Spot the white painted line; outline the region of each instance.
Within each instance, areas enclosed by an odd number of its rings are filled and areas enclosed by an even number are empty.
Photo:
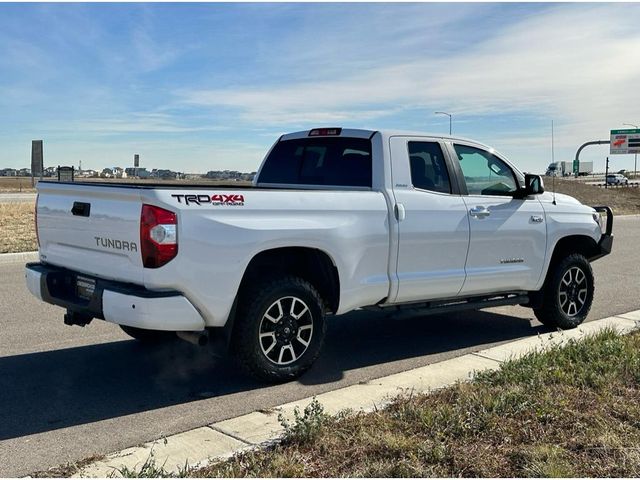
[[[10,253],[0,254],[0,265],[4,264],[17,263],[21,262],[24,263],[37,261],[39,258],[37,251],[32,251],[30,252]]]
[[[409,392],[424,393],[451,385],[457,382],[470,380],[477,371],[496,370],[505,360],[518,358],[533,351],[542,351],[553,345],[562,345],[573,339],[578,339],[610,327],[623,335],[640,327],[640,310],[620,315],[586,323],[573,330],[549,333],[525,338],[476,352],[363,383],[320,394],[315,397],[327,413],[334,414],[346,409],[357,411],[370,411],[384,406],[399,394]],[[258,447],[277,441],[283,432],[279,416],[291,421],[296,407],[301,411],[312,402],[314,397],[307,398],[281,405],[266,412],[254,412],[169,437],[108,455],[104,460],[91,464],[80,471],[77,476],[88,477],[118,476],[118,469],[125,467],[131,469],[140,468],[152,454],[157,466],[164,465],[165,471],[177,473],[188,462],[189,466],[204,466],[212,462],[227,458],[239,452]]]

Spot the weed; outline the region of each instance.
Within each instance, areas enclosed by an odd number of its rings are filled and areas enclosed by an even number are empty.
[[[299,408],[295,407],[293,413],[294,417],[293,422],[288,421],[281,413],[278,416],[278,420],[284,429],[283,441],[302,443],[310,442],[315,439],[322,428],[329,421],[330,416],[324,412],[324,408],[318,400],[314,397],[311,403],[305,407],[301,415]]]

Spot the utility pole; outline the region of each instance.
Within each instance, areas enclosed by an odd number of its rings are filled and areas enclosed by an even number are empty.
[[[452,116],[450,113],[439,111],[433,113],[437,114],[441,114],[446,115],[449,117],[449,135],[453,134],[452,133]]]
[[[551,147],[552,159],[552,163],[555,164],[554,147],[554,122],[555,121],[551,120]],[[564,170],[563,172],[563,177],[564,175]],[[556,168],[556,172],[557,174],[557,170]]]
[[[609,157],[606,157],[606,165],[605,182],[605,189],[609,188],[608,187],[608,183],[607,180],[609,169]]]
[[[635,153],[634,156],[634,180],[637,174],[637,153]],[[638,125],[628,123],[624,123],[622,124],[628,126],[632,126],[636,129],[640,128],[638,126]]]

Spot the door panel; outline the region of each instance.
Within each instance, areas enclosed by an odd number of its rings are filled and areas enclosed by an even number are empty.
[[[466,279],[460,295],[469,295],[514,290],[530,290],[536,286],[543,267],[546,248],[546,230],[545,215],[539,200],[534,197],[522,199],[513,197],[519,187],[518,179],[509,164],[495,154],[477,146],[455,143],[453,147],[461,168],[469,195],[464,197],[470,224],[470,244],[465,267]]]
[[[395,303],[425,300],[456,296],[464,283],[465,273],[464,269],[469,240],[469,222],[466,205],[461,196],[444,193],[450,177],[442,169],[443,149],[437,141],[429,142],[419,138],[394,137],[390,139],[395,200],[404,212],[404,218],[399,221],[399,245],[397,267],[399,287]],[[413,178],[412,177],[426,176],[426,178]],[[423,187],[415,188],[414,183]],[[412,152],[410,161],[409,148]]]
[[[469,211],[470,231],[470,243],[466,266],[466,278],[461,294],[467,295],[512,290],[529,290],[535,287],[542,270],[546,248],[546,225],[544,221],[544,212],[538,199],[521,199],[475,196],[465,197],[465,202]]]

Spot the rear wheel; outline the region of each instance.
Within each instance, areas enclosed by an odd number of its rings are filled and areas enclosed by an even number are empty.
[[[175,334],[174,332],[143,329],[124,325],[120,325],[120,327],[126,334],[142,343],[146,343],[148,344],[164,342],[171,340],[175,338]]]
[[[310,368],[318,356],[323,343],[325,333],[324,304],[316,289],[307,281],[297,277],[287,276],[281,278],[269,280],[248,288],[241,298],[234,327],[233,344],[235,354],[241,366],[248,374],[263,381],[278,382],[291,380],[301,375]]]
[[[592,304],[594,292],[594,280],[592,270],[588,261],[583,255],[574,253],[557,262],[548,275],[543,291],[543,299],[540,307],[533,310],[539,321],[549,327],[567,329],[574,328],[581,324],[587,316]]]

